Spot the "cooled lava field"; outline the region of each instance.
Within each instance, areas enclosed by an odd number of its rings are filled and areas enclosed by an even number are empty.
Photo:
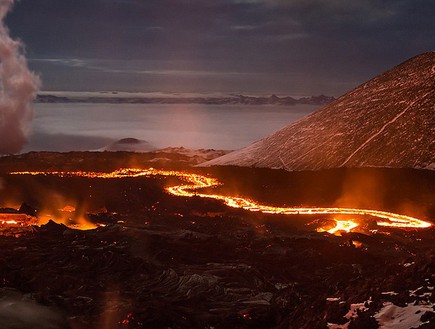
[[[397,169],[341,169],[311,172],[288,172],[280,170],[228,167],[201,168],[191,166],[193,161],[183,154],[77,153],[34,153],[0,158],[0,286],[0,320],[4,328],[348,328],[388,328],[397,321],[397,328],[433,328],[435,324],[435,227],[401,228],[376,225],[375,219],[368,215],[335,217],[331,214],[276,214],[231,207],[216,199],[201,197],[201,193],[215,194],[247,198],[276,207],[338,207],[379,210],[411,216],[433,225],[435,217],[435,171]],[[168,193],[167,187],[183,184],[179,176],[151,175],[110,179],[86,176],[42,174],[52,172],[91,172],[108,173],[121,168],[147,169],[151,167],[195,174],[217,179],[222,185],[205,187],[189,196],[178,196]],[[327,233],[336,220],[357,220],[358,227]],[[19,175],[11,172],[40,172]]]

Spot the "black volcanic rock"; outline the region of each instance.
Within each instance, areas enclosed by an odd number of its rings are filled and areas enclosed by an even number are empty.
[[[33,300],[14,289],[0,288],[0,321],[2,329],[19,329],[23,328],[44,329],[69,329],[70,327],[65,318],[60,313],[55,310],[37,303]]]
[[[66,97],[62,97],[51,95],[37,95],[35,102],[40,103],[67,103],[71,101]]]
[[[38,209],[35,208],[26,203],[22,203],[19,210],[18,211],[19,213],[26,214],[30,216],[36,216],[38,213]]]
[[[434,301],[435,230],[382,230],[370,236],[355,232],[338,236],[317,232],[307,223],[318,220],[317,215],[309,218],[276,216],[227,207],[218,201],[200,197],[184,198],[172,196],[165,192],[165,186],[179,183],[171,179],[156,176],[107,180],[78,177],[57,177],[49,175],[25,176],[1,174],[6,189],[0,190],[0,201],[12,195],[31,197],[33,204],[58,206],[49,195],[65,196],[64,200],[76,200],[82,212],[96,222],[107,225],[94,230],[79,231],[53,222],[17,235],[0,236],[0,286],[33,298],[29,310],[37,311],[38,318],[22,328],[34,328],[35,321],[45,329],[56,322],[54,316],[47,325],[43,320],[40,305],[46,306],[75,329],[110,328],[232,328],[247,329],[270,328],[326,328],[328,323],[341,324],[349,323],[348,328],[377,328],[375,316],[387,302],[401,307],[420,302],[423,310],[417,310],[422,322],[429,321],[426,328],[434,328],[435,318],[427,309]],[[345,172],[362,170],[336,170],[304,173],[279,170],[219,167],[207,170],[211,177],[218,177],[224,183],[216,193],[237,193],[258,199],[254,193],[264,193],[269,200],[281,204],[290,201],[296,204],[318,204],[335,193]],[[60,171],[66,168],[75,171],[87,168],[106,172],[127,163],[145,164],[146,154],[109,153],[75,153],[65,154],[42,153],[12,156],[9,165],[16,170],[43,170],[42,164]],[[434,184],[435,172],[429,171],[372,168],[363,171],[382,171],[391,176],[382,180],[393,198],[410,201],[417,200],[423,209],[422,199]],[[311,186],[327,186],[325,193],[295,199]],[[355,312],[359,318],[345,318],[355,304],[363,304],[365,308]],[[17,320],[31,320],[25,313],[19,313]],[[0,328],[7,328],[5,320],[0,313]],[[2,158],[0,169],[7,172],[5,165],[6,158]],[[417,327],[420,322],[416,318],[410,326]],[[0,301],[5,296],[0,289]],[[362,243],[359,248],[353,241]],[[395,181],[402,185],[388,184]]]
[[[387,167],[435,169],[435,52],[430,52],[415,57],[358,87],[322,109],[247,147],[211,161],[202,165],[229,165],[280,168],[288,170],[315,170],[325,168],[350,167]],[[329,101],[321,96],[316,101]],[[310,103],[309,98],[304,101]]]
[[[155,147],[150,144],[149,142],[142,140],[141,140],[134,138],[125,138],[120,140],[109,145],[102,149],[104,151],[110,151],[114,152],[118,151],[139,152],[147,152],[154,151]]]

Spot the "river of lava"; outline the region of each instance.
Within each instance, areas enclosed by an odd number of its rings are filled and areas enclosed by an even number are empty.
[[[160,170],[152,168],[146,169],[124,168],[109,173],[97,172],[67,171],[37,172],[12,172],[11,175],[54,175],[62,177],[74,177],[97,178],[112,179],[132,177],[171,176],[175,177],[186,182],[185,184],[167,187],[166,191],[174,196],[187,197],[191,197],[195,196],[205,198],[209,198],[222,201],[229,207],[239,208],[254,212],[260,212],[268,214],[295,215],[336,215],[359,216],[369,216],[377,218],[376,224],[383,227],[398,228],[411,228],[418,229],[432,227],[431,223],[410,216],[377,210],[351,208],[327,207],[279,207],[261,204],[245,198],[205,193],[199,193],[200,189],[214,187],[222,185],[217,179],[197,174],[178,171],[164,170]],[[345,231],[349,231],[358,226],[357,223],[351,220],[346,220],[354,224],[347,223]]]

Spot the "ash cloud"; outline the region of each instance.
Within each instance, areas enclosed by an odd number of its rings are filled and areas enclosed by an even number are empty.
[[[10,37],[8,28],[4,24],[5,17],[13,5],[15,0],[0,0],[0,154],[7,154],[16,153],[20,151],[26,142],[26,137],[33,114],[33,100],[40,84],[39,78],[33,73],[28,68],[24,53],[23,46],[20,41],[14,40]]]

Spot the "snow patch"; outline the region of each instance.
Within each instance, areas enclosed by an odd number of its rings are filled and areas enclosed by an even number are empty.
[[[423,292],[421,291],[425,288],[422,286],[414,290],[410,290],[409,293],[411,294],[408,294],[412,297],[418,297],[420,292]]]
[[[346,323],[341,325],[339,324],[327,323],[327,327],[330,329],[347,329],[350,323],[350,321],[346,322]]]
[[[349,311],[344,316],[344,318],[348,319],[349,321],[344,324],[341,324],[327,323],[327,327],[330,329],[347,329],[352,320],[358,317],[358,311],[364,312],[368,310],[368,306],[372,303],[372,299],[370,298],[366,301],[362,303],[358,303],[352,304],[351,303]]]
[[[379,329],[402,329],[417,328],[425,323],[421,321],[421,316],[427,312],[433,312],[433,308],[435,304],[422,304],[414,305],[414,303],[410,303],[403,307],[397,306],[390,302],[383,303],[383,308],[379,312],[374,315],[374,317],[378,322],[380,326]]]
[[[387,292],[381,292],[382,296],[383,295],[395,296],[399,294],[393,291],[389,291]]]
[[[338,301],[342,298],[338,297],[337,298],[335,297],[328,297],[330,298],[326,298],[326,301],[333,302]]]
[[[350,310],[348,312],[344,317],[350,320],[358,317],[358,313],[356,312],[360,311],[364,312],[368,310],[368,307],[364,306],[367,304],[365,303],[370,304],[371,302],[371,298],[369,301],[362,303],[351,304],[350,306]]]

